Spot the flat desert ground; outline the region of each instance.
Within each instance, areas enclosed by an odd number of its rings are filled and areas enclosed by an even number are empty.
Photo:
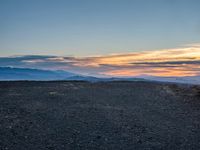
[[[95,150],[188,150],[200,150],[200,86],[173,84],[153,82],[100,82],[96,83],[82,82],[57,81],[51,82],[38,82],[23,81],[19,82],[0,82],[0,150]]]

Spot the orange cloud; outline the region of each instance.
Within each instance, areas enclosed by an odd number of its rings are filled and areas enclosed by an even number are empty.
[[[76,64],[77,66],[88,67],[95,67],[100,68],[103,66],[107,66],[107,70],[106,68],[104,72],[99,72],[104,75],[115,76],[134,76],[145,75],[168,76],[190,76],[199,75],[200,73],[200,46],[195,45],[194,47],[181,48],[173,49],[162,50],[142,52],[125,54],[119,54],[104,56],[84,58],[81,58]]]
[[[83,57],[66,57],[58,56],[60,57],[54,56],[31,56],[19,58],[16,59],[18,62],[13,63],[15,58],[7,58],[10,62],[6,66],[17,64],[21,67],[22,66],[26,66],[35,68],[52,69],[60,69],[82,74],[89,75],[124,76],[128,77],[133,76],[147,75],[160,76],[191,76],[200,75],[200,44],[195,44],[194,46],[190,45],[187,47],[173,49],[169,49],[152,51],[141,52],[121,54],[114,54],[105,56]],[[6,65],[5,61],[1,61]]]
[[[91,62],[97,66],[101,64],[103,64],[113,66],[114,69],[103,72],[103,74],[107,75],[116,76],[135,76],[144,75],[169,76],[190,76],[199,75],[200,73],[200,47],[197,46],[193,47],[183,48],[167,50],[153,51],[138,53],[123,54],[106,56],[93,58],[93,62]]]

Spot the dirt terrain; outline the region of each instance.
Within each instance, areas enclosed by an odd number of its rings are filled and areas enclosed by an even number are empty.
[[[161,83],[145,82],[101,82],[97,83],[81,82],[67,82],[63,81],[57,82],[22,82],[0,82],[0,150],[88,150],[135,150],[160,150],[200,150],[200,86],[181,85]]]

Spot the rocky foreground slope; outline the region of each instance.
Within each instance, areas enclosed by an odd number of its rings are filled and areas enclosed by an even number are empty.
[[[170,84],[147,82],[110,82],[102,83],[74,82],[63,82],[0,82],[0,150],[61,150],[65,149],[82,150],[89,149],[93,150],[98,149],[102,150],[121,149],[125,150],[142,149],[150,149],[189,150],[191,149],[196,150],[200,149],[200,86],[195,86]]]

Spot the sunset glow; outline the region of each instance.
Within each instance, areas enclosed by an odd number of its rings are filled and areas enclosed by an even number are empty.
[[[139,52],[120,54],[114,54],[103,56],[78,57],[49,56],[27,56],[7,57],[7,59],[12,60],[13,63],[4,61],[4,66],[20,67],[24,67],[53,70],[64,70],[85,75],[104,76],[125,77],[140,76],[144,75],[159,76],[175,76],[179,77],[184,76],[193,76],[200,75],[200,46],[196,44],[194,46],[172,49],[160,50]],[[6,59],[6,57],[1,57],[0,59]],[[13,61],[17,61],[14,64]]]

